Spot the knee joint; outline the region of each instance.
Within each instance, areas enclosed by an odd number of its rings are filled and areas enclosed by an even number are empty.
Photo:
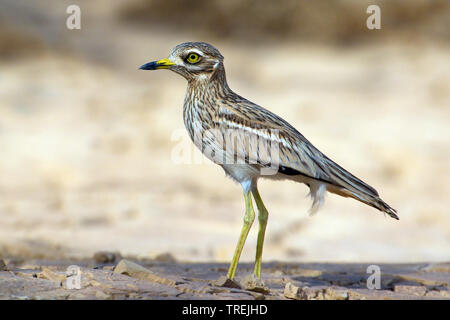
[[[244,216],[244,223],[250,225],[248,224],[252,224],[255,218],[255,214],[253,213],[249,213]]]
[[[263,210],[259,213],[258,217],[258,221],[261,223],[267,223],[268,219],[268,212],[266,210]]]

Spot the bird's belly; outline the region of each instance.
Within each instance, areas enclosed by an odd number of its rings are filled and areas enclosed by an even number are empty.
[[[256,179],[260,176],[260,171],[258,167],[258,166],[250,164],[223,164],[221,165],[227,175],[231,177],[234,180],[240,183]]]

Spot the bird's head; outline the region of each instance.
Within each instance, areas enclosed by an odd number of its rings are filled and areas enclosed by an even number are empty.
[[[200,42],[187,42],[178,45],[173,49],[168,58],[147,63],[141,66],[139,69],[144,70],[168,69],[181,75],[190,81],[199,81],[208,80],[215,76],[223,73],[223,57],[217,49],[208,43]]]

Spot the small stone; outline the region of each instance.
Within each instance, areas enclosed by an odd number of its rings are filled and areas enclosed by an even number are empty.
[[[0,271],[7,271],[6,265],[3,259],[0,259]]]
[[[96,298],[101,299],[110,299],[111,297],[112,296],[108,294],[103,292],[104,291],[96,291],[95,296]]]
[[[123,274],[138,278],[145,278],[148,274],[152,273],[147,269],[146,268],[128,260],[122,259],[116,266],[114,269],[114,273]]]
[[[367,296],[365,293],[370,291],[366,290],[350,290],[348,294],[349,301],[350,300],[367,300]]]
[[[403,294],[412,295],[422,296],[426,294],[427,290],[428,289],[424,286],[403,285],[402,285],[395,285],[394,288],[394,292]]]
[[[113,252],[103,251],[99,251],[94,254],[93,258],[95,261],[95,262],[104,264],[105,263],[113,263],[118,260],[121,259],[121,256],[119,252]]]
[[[285,287],[284,291],[284,295],[286,298],[298,300],[304,299],[307,298],[303,295],[300,287],[296,286],[290,282],[288,282]]]
[[[265,300],[266,298],[265,294],[261,294],[256,292],[253,295],[253,296],[255,299],[256,300]]]
[[[242,289],[242,286],[241,288],[240,284],[233,280],[228,278],[225,276],[221,276],[220,278],[212,282],[211,283],[212,286],[221,287],[231,288],[238,289]]]
[[[99,282],[95,280],[90,280],[89,283],[91,286],[96,286],[94,287],[98,286],[102,286],[103,285]]]
[[[290,282],[286,284],[284,291],[284,296],[287,298],[299,300],[322,300],[331,298],[331,296],[327,297],[326,294],[326,290],[330,287],[326,286],[322,286],[306,287],[308,286],[300,287],[296,286]],[[330,291],[329,294],[333,294]],[[331,299],[335,299],[335,297]]]
[[[326,288],[324,292],[324,299],[329,300],[347,300],[349,296],[348,294],[348,290],[345,288],[341,287],[337,287],[333,286],[333,287]]]
[[[450,297],[450,291],[446,290],[429,290],[425,295],[425,297],[435,298],[438,299],[449,299]]]
[[[246,290],[252,291],[260,293],[267,294],[270,292],[269,288],[266,286],[262,280],[258,278],[253,274],[249,275],[248,275],[243,279],[242,284],[243,282],[243,288]]]
[[[59,274],[52,271],[49,268],[43,267],[41,272],[37,274],[37,277],[40,278],[45,279],[56,282],[61,283],[62,283],[66,280],[66,276],[63,274]]]
[[[125,274],[131,277],[143,280],[151,281],[170,286],[174,286],[179,283],[174,280],[163,277],[157,275],[152,272],[144,267],[137,264],[128,260],[122,259],[117,265],[114,270],[114,273],[121,274]]]
[[[164,253],[157,255],[153,260],[155,261],[169,263],[175,263],[176,261],[175,257],[172,254],[168,253]]]
[[[13,271],[15,275],[22,277],[26,277],[31,278],[37,277],[38,271],[33,269],[21,269],[15,268],[17,269],[11,270]]]

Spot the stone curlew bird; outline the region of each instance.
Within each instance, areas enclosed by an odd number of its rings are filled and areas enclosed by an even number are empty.
[[[144,64],[140,69],[145,70],[168,69],[183,76],[188,82],[187,92],[184,100],[183,115],[185,125],[193,142],[209,159],[222,166],[226,174],[241,185],[243,189],[246,210],[242,229],[227,276],[228,285],[233,284],[237,266],[244,244],[255,217],[253,206],[253,199],[257,206],[259,226],[253,278],[257,286],[264,286],[260,279],[262,255],[268,212],[257,189],[258,178],[287,179],[306,184],[310,189],[310,195],[313,200],[310,212],[315,213],[323,203],[327,191],[345,197],[353,198],[385,213],[397,220],[396,210],[382,200],[376,190],[338,165],[318,150],[299,132],[287,122],[275,114],[251,102],[232,91],[227,84],[222,55],[214,46],[203,42],[186,42],[175,47],[168,58]]]

